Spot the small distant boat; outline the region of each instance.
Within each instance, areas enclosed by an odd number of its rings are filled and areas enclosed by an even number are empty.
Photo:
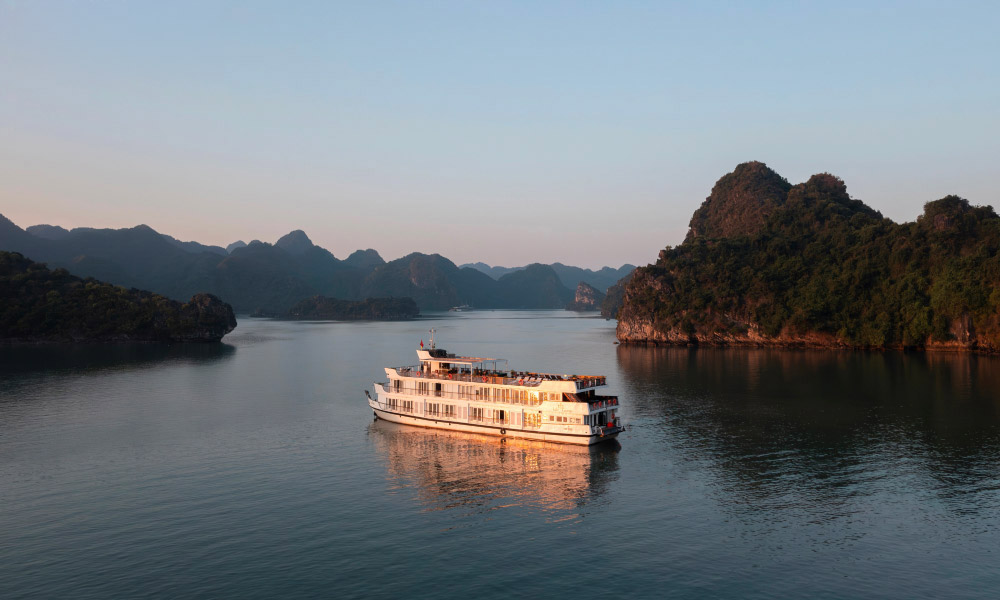
[[[458,356],[436,348],[432,342],[429,349],[424,349],[422,340],[418,350],[419,366],[384,368],[389,381],[374,383],[375,397],[365,392],[377,419],[417,426],[574,444],[590,445],[615,439],[623,428],[617,413],[618,397],[598,394],[598,390],[606,385],[605,376],[560,375],[496,369],[498,361],[506,363],[505,359]]]
[[[471,306],[467,304],[462,304],[464,305],[454,306],[449,309],[449,311],[458,312],[463,312],[472,310]]]

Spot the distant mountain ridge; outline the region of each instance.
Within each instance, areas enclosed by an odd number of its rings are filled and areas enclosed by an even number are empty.
[[[630,264],[625,264],[618,268],[604,267],[596,271],[562,264],[557,262],[549,265],[557,274],[562,284],[568,288],[575,289],[579,282],[585,282],[603,293],[621,279],[634,271],[636,267]],[[462,264],[459,268],[472,268],[480,271],[498,280],[503,276],[518,271],[526,269],[531,265],[510,268],[499,266],[491,266],[482,262]]]
[[[477,308],[511,308],[562,309],[572,300],[577,283],[584,280],[597,288],[621,278],[616,273],[632,268],[589,270],[563,265],[529,265],[510,270],[495,279],[478,269],[458,266],[438,254],[413,253],[387,263],[374,249],[359,250],[342,260],[312,242],[303,230],[292,231],[271,244],[253,239],[248,245],[239,240],[225,248],[181,241],[142,225],[124,229],[64,228],[45,224],[23,230],[0,214],[0,250],[10,250],[83,277],[92,277],[127,287],[144,288],[174,299],[190,298],[194,293],[209,292],[231,304],[236,311],[284,314],[297,303],[319,295],[331,299],[356,301],[368,298],[412,298],[421,310],[441,310],[461,304]]]

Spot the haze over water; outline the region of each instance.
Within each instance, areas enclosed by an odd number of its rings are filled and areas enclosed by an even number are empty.
[[[237,330],[217,346],[108,346],[0,348],[0,597],[108,598],[145,596],[235,598],[294,597],[577,597],[611,593],[629,597],[752,598],[789,597],[992,598],[1000,587],[1000,359],[964,355],[623,347],[614,345],[614,322],[560,311],[498,311],[439,315],[404,323],[308,323],[242,319]],[[454,352],[509,358],[512,368],[607,375],[629,429],[616,446],[588,449],[439,432],[373,422],[362,391],[385,377],[381,367],[415,363],[414,348],[436,326],[438,345]]]

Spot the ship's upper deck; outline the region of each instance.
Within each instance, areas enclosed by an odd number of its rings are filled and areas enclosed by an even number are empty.
[[[542,386],[563,391],[580,390],[598,387],[606,385],[606,376],[558,374],[511,370],[507,368],[498,368],[499,363],[507,364],[506,359],[481,357],[458,356],[437,348],[421,349],[416,350],[421,364],[415,367],[400,367],[388,370],[394,371],[397,377],[408,377],[498,385],[536,387]]]

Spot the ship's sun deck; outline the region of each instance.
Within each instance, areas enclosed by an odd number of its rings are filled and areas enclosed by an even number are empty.
[[[401,377],[410,377],[451,381],[462,381],[503,385],[521,385],[531,387],[536,387],[547,381],[565,381],[576,382],[578,387],[583,388],[602,386],[606,384],[606,377],[600,376],[552,374],[524,371],[471,368],[464,369],[460,367],[432,370],[423,369],[419,366],[395,367],[396,374]]]

